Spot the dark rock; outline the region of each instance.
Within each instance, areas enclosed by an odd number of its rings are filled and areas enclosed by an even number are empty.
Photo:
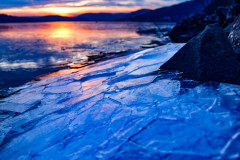
[[[239,62],[240,60],[240,16],[238,16],[238,17],[233,24],[233,25],[228,38],[229,38],[231,43],[232,43],[233,48],[238,55]]]
[[[161,40],[163,41],[157,40],[151,40],[151,42],[146,44],[141,45],[142,48],[154,48],[160,46],[165,45],[170,42],[167,38],[166,40]]]
[[[218,22],[222,27],[223,25],[224,24],[226,20],[228,15],[229,9],[225,7],[219,7],[216,12],[216,14],[218,18]]]
[[[155,34],[159,33],[157,32],[159,31],[155,28],[151,29],[143,30],[138,30],[137,33],[141,35]]]
[[[240,13],[240,5],[239,4],[237,5],[233,5],[230,7],[227,15],[225,21],[222,26],[225,27],[226,27],[230,24],[234,22],[234,21],[238,16]]]
[[[225,7],[233,5],[235,2],[234,0],[212,0],[212,2],[207,6],[206,7],[204,10],[204,14],[205,13],[208,15],[215,14],[215,11],[218,10],[219,7]]]
[[[225,28],[225,33],[228,35],[230,31],[230,27],[236,18],[240,13],[240,6],[237,1],[236,3],[234,0],[212,0],[212,2],[208,1],[210,3],[207,6],[204,10],[203,14],[195,14],[195,15],[184,20],[180,23],[175,26],[169,34],[168,34],[171,39],[173,42],[182,43],[188,42],[191,39],[197,35],[202,32],[207,25],[217,23],[223,28]]]
[[[229,24],[228,25],[228,26],[224,28],[224,33],[228,36],[230,33],[232,27],[232,23],[231,23]]]
[[[151,40],[150,44],[157,44],[159,46],[165,45],[170,41],[163,41],[155,40]]]
[[[221,27],[217,24],[213,24],[207,26],[203,32],[191,40],[181,49],[168,61],[160,67],[160,69],[173,70],[177,70],[181,72],[183,77],[201,81],[212,81],[223,82],[227,83],[240,84],[240,62],[237,61],[237,55],[233,50],[231,45]]]
[[[197,35],[203,31],[207,24],[215,23],[213,22],[215,21],[208,20],[206,15],[204,14],[197,14],[192,17],[184,20],[183,22],[176,25],[169,34],[169,38],[170,37],[172,41],[179,43],[181,43],[188,42],[189,40]]]
[[[167,7],[162,7],[140,15],[130,19],[128,20],[135,21],[156,22],[179,22],[191,15],[197,13],[201,13],[203,10],[205,6],[202,3],[202,1],[209,1],[207,0],[190,0],[192,1],[187,1],[182,3]]]

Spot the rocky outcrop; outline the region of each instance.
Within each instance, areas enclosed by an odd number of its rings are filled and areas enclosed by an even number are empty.
[[[234,22],[234,21],[238,16],[240,13],[240,4],[236,4],[232,6],[231,6],[229,10],[223,25],[223,27],[225,27],[229,24]]]
[[[213,0],[211,4],[207,6],[202,14],[196,14],[184,20],[176,25],[169,34],[168,34],[171,39],[173,42],[182,43],[188,42],[189,40],[197,35],[202,32],[207,25],[217,23],[223,28],[225,29],[226,36],[227,35],[228,35],[230,31],[231,26],[234,21],[240,13],[240,4],[237,2],[232,0],[227,1],[223,0]]]
[[[171,70],[177,70],[181,72],[183,77],[201,81],[213,81],[231,83],[236,84],[240,84],[240,63],[237,59],[236,53],[234,52],[230,43],[221,27],[217,24],[213,24],[207,26],[203,32],[191,40],[181,49],[168,61],[160,67],[160,69]]]
[[[204,30],[205,26],[209,24],[214,23],[214,21],[210,20],[208,20],[206,15],[204,14],[197,14],[192,17],[186,19],[182,22],[176,25],[168,35],[171,39],[173,42],[182,43],[188,42],[191,39],[197,35]]]
[[[232,44],[233,48],[238,55],[238,58],[240,62],[240,16],[238,16],[238,17],[235,21],[233,25],[229,35],[229,39]]]

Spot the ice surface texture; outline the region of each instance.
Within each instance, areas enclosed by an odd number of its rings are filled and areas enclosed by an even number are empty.
[[[94,65],[79,69],[69,70],[58,75],[35,82],[30,83],[25,86],[17,93],[0,101],[0,159],[14,160],[19,159],[67,159],[71,160],[78,159],[172,159],[240,159],[240,86],[222,83],[206,82],[196,82],[189,80],[181,80],[176,73],[156,72],[158,68],[183,46],[182,44],[168,44],[168,45],[136,53],[129,56],[104,61]]]

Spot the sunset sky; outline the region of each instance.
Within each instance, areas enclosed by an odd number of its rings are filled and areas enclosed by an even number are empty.
[[[19,16],[39,16],[52,15],[71,16],[75,16],[84,13],[88,13],[111,12],[128,12],[135,11],[142,8],[146,8],[153,9],[171,5],[186,1],[188,0],[1,0],[0,7],[0,13],[5,14]]]

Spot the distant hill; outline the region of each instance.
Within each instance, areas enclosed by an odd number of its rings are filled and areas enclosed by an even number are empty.
[[[142,10],[137,10],[137,11],[126,14],[124,17],[117,19],[119,21],[127,21],[125,20],[130,21],[132,20],[138,16],[148,13],[153,10],[147,9],[140,9]]]
[[[122,21],[131,19],[136,17],[137,16],[147,13],[153,10],[147,9],[142,9],[134,12],[126,13],[89,13],[83,14],[73,18],[74,20],[83,21]]]
[[[0,23],[7,23],[24,22],[45,22],[62,21],[71,21],[74,19],[71,17],[64,17],[56,15],[55,16],[51,16],[35,17],[23,17],[11,16],[3,14],[0,14]]]
[[[71,20],[71,17],[65,17],[54,15],[56,16],[47,16],[35,18],[33,19],[36,20],[38,22],[45,22],[60,21],[67,21]]]
[[[4,23],[17,22],[31,22],[35,20],[32,18],[25,17],[21,17],[11,16],[3,14],[0,14],[0,23]]]
[[[180,21],[184,19],[188,16],[193,15],[193,14],[202,12],[205,7],[206,7],[203,3],[204,0],[192,0],[194,1],[189,1],[179,4],[167,7],[165,7],[153,10],[135,17],[133,18],[126,19],[124,20],[135,21],[153,21],[164,22],[176,22]]]
[[[145,9],[134,12],[128,13],[88,13],[84,14],[74,17],[65,17],[54,15],[56,16],[52,16],[34,17],[19,17],[0,14],[0,23],[21,22],[44,22],[63,21],[112,21],[123,20],[127,20],[130,18],[135,18],[135,17],[147,12],[147,11],[151,11],[146,9]]]
[[[74,20],[81,21],[114,21],[123,17],[127,15],[129,13],[85,13],[87,14],[83,14],[73,18]]]

